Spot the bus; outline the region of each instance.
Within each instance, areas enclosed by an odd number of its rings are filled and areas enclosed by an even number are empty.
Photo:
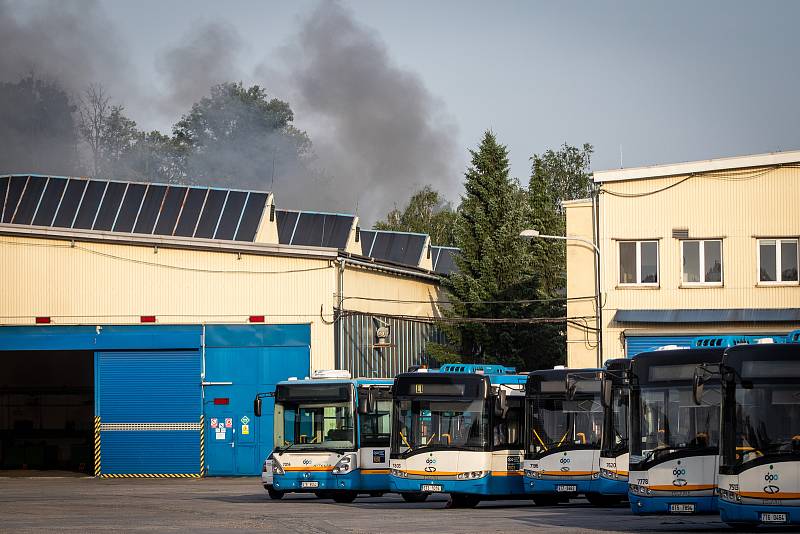
[[[302,380],[291,379],[277,383],[274,395],[274,449],[271,455],[272,483],[266,488],[271,498],[280,500],[287,492],[312,493],[320,497],[328,497],[339,503],[353,502],[360,493],[378,497],[389,490],[389,462],[391,393],[392,379],[377,378],[373,379],[360,378],[352,379],[348,371],[317,371],[309,378]],[[254,401],[255,416],[261,416],[263,398],[271,395],[259,394]]]
[[[411,502],[421,500],[434,493],[450,493],[451,506],[459,508],[474,507],[483,499],[490,499],[523,497],[521,460],[522,456],[523,405],[525,376],[516,374],[515,369],[497,365],[447,364],[435,371],[420,370],[398,375],[395,380],[393,394],[390,488]]]
[[[701,364],[715,365],[720,363],[725,349],[730,343],[722,341],[700,348],[672,348],[641,353],[632,358],[630,375],[629,464],[629,500],[632,511],[637,514],[652,513],[675,513],[679,514],[712,513],[717,511],[716,497],[720,410],[719,378],[712,378],[710,382],[713,387],[706,389],[699,405],[693,402],[693,379],[696,367]]]
[[[526,416],[524,478],[524,489],[538,506],[551,505],[582,495],[595,505],[607,505],[616,499],[601,495],[598,490],[600,442],[603,423],[603,411],[600,400],[602,369],[568,369],[560,367],[554,369],[533,371],[528,376],[526,388]],[[579,380],[572,380],[569,389],[567,383],[567,375]]]
[[[601,390],[601,403],[603,407],[603,425],[600,443],[598,491],[601,495],[620,496],[627,499],[628,489],[629,456],[628,445],[629,385],[628,375],[631,360],[627,358],[620,358],[606,361]]]
[[[762,524],[800,525],[800,339],[792,344],[793,337],[800,337],[800,331],[789,335],[790,344],[763,344],[739,346],[726,350],[720,370],[722,391],[722,412],[718,504],[722,520],[738,528]],[[695,380],[695,397],[700,401],[708,387],[709,369],[698,369]]]

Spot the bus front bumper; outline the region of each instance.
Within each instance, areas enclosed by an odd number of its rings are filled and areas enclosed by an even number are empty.
[[[607,495],[618,495],[627,496],[628,492],[628,481],[627,477],[623,479],[620,478],[616,479],[610,479],[601,475],[597,482],[597,490],[600,494]]]
[[[274,489],[279,491],[309,493],[335,491],[361,491],[368,492],[389,491],[389,480],[388,470],[365,470],[357,469],[346,474],[335,475],[330,472],[308,471],[288,472],[282,475],[274,474],[272,483]]]
[[[656,496],[643,496],[629,492],[628,497],[631,509],[634,514],[661,514],[684,515],[711,513],[718,513],[717,498],[714,496],[680,497]],[[692,511],[686,511],[686,505],[693,505]],[[678,512],[675,510],[683,510]]]
[[[800,524],[800,506],[793,506],[740,504],[734,503],[719,499],[718,504],[720,514],[722,521],[729,523],[738,523],[763,524],[761,514],[765,513],[774,514],[785,514],[787,521],[784,523],[771,523],[777,526],[782,525],[796,525]]]
[[[575,480],[567,478],[536,478],[525,476],[523,483],[525,493],[532,494],[543,494],[562,495],[566,497],[590,493],[594,493],[598,491],[598,479],[583,479]]]
[[[438,479],[429,479],[407,478],[395,476],[390,476],[390,491],[401,493],[454,493],[475,494],[487,496],[504,496],[519,495],[523,493],[522,482],[522,476],[517,475],[497,476],[489,474],[477,479],[468,480]],[[431,491],[432,487],[436,491]]]

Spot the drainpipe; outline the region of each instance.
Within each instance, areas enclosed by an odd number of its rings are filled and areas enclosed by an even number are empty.
[[[340,315],[342,311],[344,303],[344,274],[347,260],[344,258],[337,259],[338,267],[337,296],[337,304]],[[336,321],[335,328],[337,328],[339,342],[338,345],[338,351],[336,364],[336,368],[339,369],[343,368],[344,346],[344,326],[341,318],[337,321],[335,312],[334,315],[334,320]]]
[[[603,363],[603,336],[601,278],[601,262],[600,253],[594,255],[595,292],[596,298],[595,302],[596,310],[596,337],[598,345],[597,354],[597,368],[602,367]],[[593,241],[599,251],[599,188],[592,193],[592,219]]]

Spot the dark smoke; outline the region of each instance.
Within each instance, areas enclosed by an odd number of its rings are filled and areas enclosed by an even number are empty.
[[[368,223],[382,217],[395,203],[403,204],[414,189],[429,183],[442,191],[451,191],[458,178],[458,171],[453,167],[456,160],[455,129],[448,117],[441,112],[442,104],[433,97],[417,74],[398,67],[391,58],[383,42],[371,31],[355,21],[351,12],[338,3],[322,2],[306,21],[290,47],[288,56],[289,84],[296,92],[291,99],[297,108],[300,125],[308,130],[321,166],[334,180],[333,201],[338,209],[354,210],[357,204],[359,213]]]
[[[208,94],[210,87],[226,82],[241,81],[243,73],[238,65],[238,58],[242,51],[243,43],[235,28],[223,23],[206,23],[183,36],[179,44],[165,52],[157,62],[158,71],[163,77],[162,84],[166,90],[158,104],[162,114],[175,120],[190,109],[192,104]]]

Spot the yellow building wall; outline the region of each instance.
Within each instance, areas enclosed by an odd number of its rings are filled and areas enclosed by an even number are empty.
[[[766,324],[632,325],[615,323],[612,319],[618,309],[675,309],[800,308],[800,287],[796,284],[781,286],[759,286],[757,268],[757,237],[797,237],[800,233],[800,167],[783,167],[726,171],[697,175],[603,183],[599,199],[602,272],[604,358],[624,356],[624,330],[626,334],[666,333],[783,332],[797,325]],[[679,239],[671,237],[675,228],[688,228],[690,239],[721,238],[723,253],[723,285],[719,287],[684,287],[681,282],[682,271]],[[618,240],[639,240],[656,238],[659,242],[659,288],[626,288],[618,285]],[[568,257],[569,296],[580,283],[574,277],[592,279],[591,257]],[[586,227],[586,213],[579,207],[567,208],[568,228],[571,223],[576,232]]]
[[[438,284],[433,281],[405,277],[357,267],[350,264],[344,271],[344,310],[385,315],[396,315],[431,318],[440,316],[440,302],[444,298]]]
[[[77,242],[73,248],[68,241],[0,236],[0,325],[33,325],[36,316],[50,316],[55,324],[139,324],[141,315],[156,315],[158,324],[247,323],[249,315],[265,315],[267,323],[299,323],[311,325],[311,369],[332,368],[334,364],[334,329],[320,319],[320,306],[327,321],[332,320],[336,294],[336,267],[332,260],[254,255],[159,248],[114,244]]]
[[[587,245],[573,240],[567,242],[566,250],[567,260],[567,317],[572,319],[567,324],[567,366],[573,368],[593,367],[597,365],[597,351],[598,337],[596,329],[594,265],[595,257],[594,250]],[[592,241],[592,204],[590,200],[564,202],[567,218],[566,235]]]

